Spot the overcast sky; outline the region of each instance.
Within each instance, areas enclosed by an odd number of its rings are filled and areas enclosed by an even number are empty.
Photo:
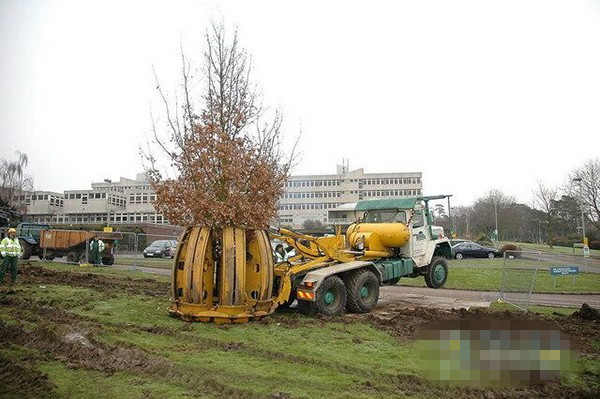
[[[238,25],[241,41],[253,57],[256,81],[262,86],[266,104],[284,109],[285,129],[290,142],[302,128],[300,147],[302,156],[294,174],[335,173],[335,165],[348,157],[351,169],[362,167],[368,172],[423,171],[425,194],[453,193],[455,203],[467,205],[493,187],[528,202],[537,179],[553,184],[562,184],[568,171],[587,159],[600,156],[600,2],[591,0],[537,1],[255,1],[66,1],[0,0],[0,158],[12,157],[16,149],[28,154],[36,189],[59,191],[86,188],[94,181],[132,177],[142,169],[138,148],[150,132],[149,104],[157,101],[152,66],[165,84],[174,90],[178,79],[180,42],[192,57],[200,54],[202,35],[211,19],[224,21],[230,29]]]

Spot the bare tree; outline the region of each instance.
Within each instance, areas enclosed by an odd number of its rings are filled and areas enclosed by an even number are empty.
[[[586,220],[592,224],[596,229],[600,230],[600,158],[587,160],[584,164],[572,171],[569,175],[569,183],[565,189],[571,197],[578,199],[581,204]]]
[[[546,232],[547,242],[552,249],[553,243],[556,214],[556,204],[559,197],[558,189],[544,185],[544,182],[538,180],[536,189],[533,192],[533,208],[542,212],[544,216],[544,225]]]
[[[33,188],[33,179],[30,175],[26,174],[26,168],[28,164],[28,156],[24,153],[17,151],[15,153],[17,159],[13,161],[5,159],[0,159],[0,208],[8,209],[13,211],[22,212],[25,204],[17,198],[25,191],[31,191]]]
[[[192,92],[198,82],[191,72],[192,68],[182,49],[182,98],[176,97],[174,103],[170,102],[157,77],[157,90],[164,106],[166,138],[151,112],[154,139],[142,153],[149,179],[157,193],[155,205],[173,223],[183,225],[239,226],[265,228],[277,213],[277,204],[294,158],[294,150],[286,158],[281,148],[282,130],[282,117],[278,110],[270,114],[262,105],[260,92],[251,80],[251,62],[245,50],[240,47],[237,30],[228,41],[224,27],[213,23],[206,33],[201,76],[205,79],[199,96]],[[154,151],[157,147],[167,158],[175,173],[174,177],[166,179],[158,165],[158,157]]]

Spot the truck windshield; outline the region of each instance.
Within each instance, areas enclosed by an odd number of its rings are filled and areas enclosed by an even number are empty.
[[[382,210],[384,211],[369,211],[365,217],[365,223],[394,223],[398,222],[402,223],[406,223],[406,216],[405,212],[401,211],[400,212],[396,211],[388,211]]]

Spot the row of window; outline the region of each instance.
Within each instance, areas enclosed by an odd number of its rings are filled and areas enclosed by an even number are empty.
[[[295,180],[287,181],[285,185],[286,188],[299,187],[312,187],[335,186],[339,186],[344,181],[348,181],[352,183],[358,183],[366,185],[388,185],[411,184],[421,184],[421,177],[405,177],[403,178],[373,178],[353,179],[339,180],[341,179],[331,180]]]
[[[95,223],[105,223],[108,221],[111,223],[144,223],[165,224],[169,224],[169,221],[160,214],[152,214],[118,213],[116,214],[111,214],[109,218],[107,214],[90,214],[92,215],[82,214],[34,216],[28,217],[29,221],[43,223],[61,223],[65,224],[72,223],[78,224]]]
[[[396,196],[394,197],[401,196],[416,196],[421,195],[422,190],[418,189],[407,189],[403,190],[368,190],[362,191],[363,197],[383,197]]]
[[[49,201],[51,206],[56,206],[63,207],[63,198],[58,196],[50,195],[21,195],[19,196],[15,196],[15,199],[27,205],[31,205],[31,201]]]
[[[343,204],[341,203],[304,203],[302,204],[279,204],[278,207],[279,210],[313,210],[330,209],[334,209]]]
[[[293,193],[289,192],[284,193],[283,198],[286,199],[314,198],[335,198],[341,196],[341,192],[325,191],[327,192],[297,192]]]
[[[311,187],[334,186],[339,186],[342,180],[305,180],[303,181],[286,181],[285,187],[289,188],[294,187]]]
[[[156,199],[156,194],[154,193],[137,193],[133,194],[130,194],[129,199],[129,203],[132,204],[140,204],[153,203]]]
[[[359,183],[366,185],[388,185],[411,184],[421,184],[421,177],[406,177],[404,178],[388,178],[366,179],[360,179]],[[359,180],[355,179],[357,181]]]

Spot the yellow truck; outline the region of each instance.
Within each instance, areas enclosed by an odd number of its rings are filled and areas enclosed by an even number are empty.
[[[378,303],[380,286],[395,284],[402,278],[423,277],[428,287],[441,288],[448,278],[447,258],[452,256],[450,243],[442,228],[433,225],[428,201],[444,199],[450,196],[436,196],[360,201],[354,210],[359,221],[349,226],[344,236],[339,229],[334,236],[314,237],[283,229],[272,229],[268,232],[227,227],[220,229],[205,227],[191,227],[182,236],[175,258],[172,277],[173,301],[169,312],[188,320],[227,322],[241,322],[262,317],[271,313],[278,307],[288,306],[296,300],[300,311],[310,316],[318,312],[328,315],[339,315],[346,310],[352,312],[370,312]],[[295,248],[296,255],[284,262],[274,264],[270,240],[282,241]]]

